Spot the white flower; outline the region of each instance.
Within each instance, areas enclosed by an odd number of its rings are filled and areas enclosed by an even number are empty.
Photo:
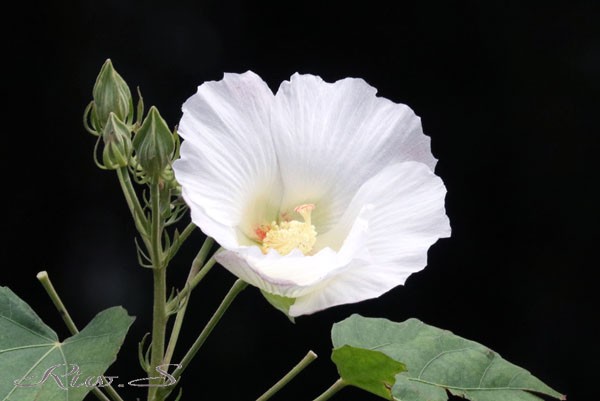
[[[450,227],[444,208],[445,186],[433,172],[436,162],[430,150],[430,139],[423,134],[419,119],[409,107],[376,96],[376,90],[361,79],[350,78],[327,84],[317,76],[296,74],[282,84],[276,94],[253,72],[241,74],[225,74],[223,80],[204,83],[184,105],[179,132],[185,140],[181,148],[181,159],[175,162],[174,169],[194,222],[205,234],[214,238],[224,249],[217,257],[218,262],[241,279],[269,293],[296,299],[288,312],[292,316],[307,314],[336,305],[356,302],[376,297],[405,282],[408,276],[426,267],[428,248],[440,238],[450,236]]]

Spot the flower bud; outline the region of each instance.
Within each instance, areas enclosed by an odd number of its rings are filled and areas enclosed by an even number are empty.
[[[131,92],[128,86],[121,76],[117,73],[109,58],[102,67],[93,89],[94,107],[95,116],[101,128],[106,124],[110,113],[115,113],[117,118],[130,124],[133,116],[133,104]]]
[[[127,166],[132,152],[131,132],[127,125],[120,120],[116,115],[117,114],[110,112],[107,123],[103,131],[102,137],[104,142],[103,159],[104,166],[108,169],[115,169]]]
[[[174,155],[175,145],[174,137],[163,118],[160,115],[157,109],[153,106],[150,110],[143,123],[135,135],[133,141],[133,146],[136,152],[138,161],[144,171],[151,179],[158,180],[165,169],[170,163]]]
[[[171,191],[177,196],[180,192],[180,186],[176,180],[174,174],[174,172],[171,165],[169,165],[161,172],[160,179],[164,188]]]

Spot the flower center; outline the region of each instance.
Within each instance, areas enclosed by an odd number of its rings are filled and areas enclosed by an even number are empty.
[[[256,228],[255,232],[262,244],[261,249],[265,255],[269,249],[275,249],[282,255],[286,255],[296,248],[300,249],[305,255],[310,253],[316,241],[317,233],[314,226],[311,223],[311,213],[315,206],[314,204],[304,204],[295,208],[294,211],[299,214],[304,220],[304,222],[293,220],[290,221],[286,220],[280,222],[279,224],[274,221],[270,224],[261,226]]]

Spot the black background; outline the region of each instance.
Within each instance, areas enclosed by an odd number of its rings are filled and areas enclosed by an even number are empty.
[[[91,159],[94,140],[80,125],[100,65],[109,56],[131,87],[141,86],[147,105],[156,105],[171,126],[179,122],[181,105],[203,81],[221,79],[223,72],[242,72],[251,68],[274,89],[294,72],[314,73],[331,82],[348,76],[361,77],[378,89],[380,95],[411,106],[420,115],[438,161],[437,171],[448,187],[447,208],[454,234],[430,248],[428,268],[379,299],[332,309],[290,322],[268,306],[254,288],[242,293],[184,377],[184,399],[255,399],[311,348],[321,357],[275,399],[311,400],[337,378],[330,357],[329,331],[331,324],[355,312],[400,321],[412,316],[484,343],[573,399],[592,400],[598,347],[596,280],[598,215],[595,195],[600,77],[600,11],[596,1],[544,2],[542,7],[511,2],[334,2],[277,3],[230,1],[133,2],[113,1],[18,3],[16,11],[2,13],[3,66],[2,151],[4,212],[1,285],[9,285],[64,337],[67,333],[34,274],[47,269],[77,323],[82,326],[104,307],[121,304],[137,318],[118,361],[108,372],[127,380],[143,376],[136,357],[137,342],[150,326],[151,273],[137,266],[133,241],[134,231],[114,173],[97,170]],[[193,296],[178,355],[191,343],[234,279],[225,269],[215,268]],[[170,269],[171,284],[180,284],[201,241],[200,233],[194,235]],[[348,388],[335,399],[370,400],[376,397]],[[144,397],[137,389],[125,389],[127,400]]]

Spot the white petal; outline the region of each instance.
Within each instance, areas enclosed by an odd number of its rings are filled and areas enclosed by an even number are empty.
[[[318,206],[312,214],[319,233],[325,232],[339,218],[358,189],[365,181],[390,164],[411,160],[425,163],[433,169],[436,162],[430,151],[430,138],[423,134],[419,119],[409,107],[376,96],[376,90],[361,79],[343,79],[332,84],[326,83],[316,76],[295,74],[290,80],[282,83],[275,97],[272,127],[276,151],[278,155],[284,187],[282,209],[286,210],[303,203],[313,203]]]
[[[192,200],[198,197],[188,195],[186,187],[182,187],[182,195],[186,202],[190,207],[191,219],[197,227],[198,227],[208,236],[217,239],[220,246],[229,249],[239,246],[238,233],[234,227],[227,225],[221,223],[208,216],[201,204],[197,203]]]
[[[309,314],[334,306],[357,302],[378,297],[399,285],[404,283],[412,271],[403,269],[395,263],[376,265],[370,265],[365,262],[355,261],[350,267],[340,274],[330,278],[319,286],[315,286],[313,290],[297,298],[295,302],[290,308],[289,312],[292,317]]]
[[[449,221],[445,211],[445,201],[446,189],[442,180],[425,165],[413,161],[390,166],[363,185],[352,201],[353,208],[367,203],[373,205],[373,211],[369,220],[369,236],[367,242],[367,247],[374,263],[385,263],[389,261],[396,261],[404,268],[410,268],[417,271],[425,267],[427,251],[439,238],[449,237],[451,232]]]
[[[311,267],[323,271],[335,267],[336,262],[335,253],[330,250],[311,257],[307,257],[294,251],[288,255],[282,256],[273,252],[268,255],[252,254],[255,250],[260,253],[256,247],[250,247],[235,251],[225,250],[216,255],[217,261],[235,275],[250,284],[273,294],[294,298],[311,291],[316,283],[310,281],[306,282],[311,274]],[[321,283],[322,279],[317,279],[316,284]]]
[[[368,222],[368,238],[366,244],[368,251],[362,260],[355,260],[347,269],[331,276],[316,289],[298,298],[289,313],[294,316],[311,313],[336,305],[359,302],[368,299],[377,297],[397,286],[404,284],[409,275],[424,268],[427,263],[427,254],[429,247],[439,239],[450,235],[450,226],[444,207],[445,188],[441,180],[424,164],[413,162],[405,162],[388,167],[364,184],[353,199],[339,225],[331,233],[338,231],[336,235],[343,235],[344,226],[349,224],[367,204],[371,206]]]
[[[197,93],[188,99],[183,106],[183,115],[178,131],[185,140],[181,148],[181,158],[174,163],[175,176],[184,189],[183,195],[192,210],[193,221],[208,235],[213,237],[224,246],[236,241],[230,236],[238,234],[231,228],[241,225],[241,230],[248,230],[251,223],[243,221],[245,216],[251,216],[269,221],[276,215],[280,200],[280,178],[277,167],[277,161],[270,133],[270,113],[274,96],[266,84],[255,73],[247,72],[243,74],[225,74],[222,81],[205,83],[199,87]]]

